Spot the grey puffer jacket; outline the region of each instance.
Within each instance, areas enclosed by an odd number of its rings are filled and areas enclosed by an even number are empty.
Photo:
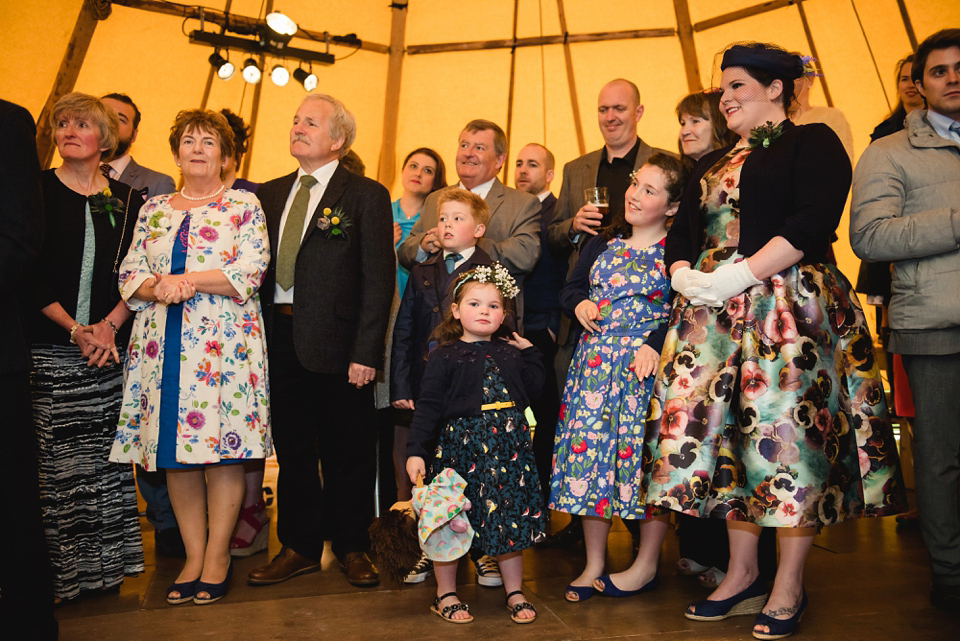
[[[927,110],[915,110],[906,117],[906,129],[876,141],[864,151],[854,173],[850,228],[851,245],[858,257],[870,261],[893,261],[892,298],[889,308],[889,323],[892,330],[915,331],[943,330],[960,326],[960,146],[940,136],[926,118]]]

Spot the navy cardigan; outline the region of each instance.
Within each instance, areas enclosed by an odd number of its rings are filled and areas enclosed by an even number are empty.
[[[852,167],[840,140],[828,126],[820,123],[798,126],[785,120],[782,135],[765,148],[757,146],[743,163],[740,179],[740,230],[739,253],[745,257],[753,255],[774,237],[781,236],[804,254],[803,261],[810,263],[825,262],[833,233],[839,225],[852,179]],[[701,199],[700,179],[715,163],[733,148],[729,146],[704,156],[694,169],[673,224],[667,235],[665,256],[667,268],[679,261],[689,261],[693,267],[702,253],[704,223]]]
[[[577,305],[588,298],[590,271],[594,263],[607,247],[610,241],[598,235],[593,237],[585,243],[574,267],[560,295],[560,302],[564,312],[575,321],[570,325],[576,328],[577,335],[575,341],[579,340],[579,335],[584,330],[575,316],[575,310]],[[664,321],[648,335],[645,344],[660,352],[669,326],[669,318]],[[675,292],[670,288],[670,301],[675,297]]]
[[[421,394],[415,402],[415,410],[407,445],[407,456],[417,456],[429,460],[435,447],[440,428],[448,421],[460,417],[480,416],[483,397],[483,383],[487,354],[493,358],[504,380],[511,399],[522,412],[529,404],[531,399],[539,396],[545,377],[545,373],[540,352],[535,347],[519,350],[502,341],[468,343],[458,341],[452,344],[438,346],[430,353],[421,386]]]

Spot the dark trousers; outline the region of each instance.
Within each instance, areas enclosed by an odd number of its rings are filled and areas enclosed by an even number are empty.
[[[0,428],[4,441],[0,449],[0,472],[5,502],[3,520],[0,524],[0,549],[5,552],[0,568],[0,629],[6,639],[57,639],[58,625],[53,613],[54,603],[52,576],[42,523],[39,496],[36,429],[33,420],[28,373],[24,371],[0,375],[0,407],[4,408]]]
[[[677,531],[680,557],[689,558],[702,565],[709,567],[714,567],[727,572],[730,558],[729,542],[725,521],[721,519],[702,518],[676,513]],[[762,528],[758,544],[758,559],[760,574],[765,580],[774,580],[777,569],[777,551],[776,528]]]
[[[913,396],[916,411],[913,446],[916,488],[921,530],[930,558],[934,586],[960,586],[960,509],[958,505],[958,477],[960,473],[960,354],[944,355],[903,355],[903,362]]]
[[[541,488],[545,501],[549,501],[550,489],[550,482],[552,474],[552,458],[560,404],[560,392],[556,383],[556,374],[554,364],[557,348],[556,342],[550,335],[548,330],[544,328],[539,330],[530,330],[524,335],[541,353],[546,375],[541,394],[530,401],[537,423],[534,433],[533,447],[536,465],[541,484]]]
[[[312,560],[320,561],[325,538],[332,538],[334,554],[339,558],[351,552],[367,551],[369,545],[368,528],[373,518],[376,469],[376,424],[372,383],[359,389],[347,383],[347,373],[323,374],[309,371],[301,365],[294,351],[292,317],[276,314],[269,348],[272,427],[279,466],[278,485],[278,538],[283,545]]]
[[[136,469],[136,478],[138,489],[146,504],[146,517],[149,523],[158,531],[179,527],[170,501],[166,479],[166,471],[162,469],[153,471],[147,471],[142,467],[138,465]]]

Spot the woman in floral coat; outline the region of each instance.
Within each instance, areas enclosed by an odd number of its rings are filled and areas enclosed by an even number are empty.
[[[120,294],[137,314],[129,347],[123,404],[111,460],[140,463],[146,470],[166,469],[169,492],[187,552],[187,562],[168,594],[169,603],[210,603],[223,597],[230,571],[228,546],[244,491],[243,466],[230,464],[271,454],[265,343],[257,292],[270,259],[264,218],[255,195],[226,188],[220,178],[224,162],[233,152],[233,134],[222,114],[192,109],[178,114],[169,141],[183,176],[183,187],[179,193],[152,198],[141,210],[131,250],[121,265]]]

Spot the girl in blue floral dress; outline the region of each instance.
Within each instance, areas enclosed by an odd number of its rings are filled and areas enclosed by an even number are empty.
[[[472,546],[496,558],[502,574],[507,606],[515,623],[532,623],[537,614],[520,589],[522,578],[522,551],[544,536],[545,515],[532,446],[532,435],[523,410],[542,388],[544,371],[538,350],[528,341],[502,326],[506,303],[520,291],[506,268],[496,262],[492,267],[482,266],[461,274],[453,291],[454,302],[444,321],[433,333],[439,344],[428,357],[408,441],[407,475],[414,484],[420,475],[427,481],[445,468],[453,468],[467,483],[464,493],[473,506],[465,513],[476,533]],[[463,624],[474,620],[456,594],[457,561],[434,561],[438,595],[430,610],[449,622]]]
[[[560,297],[566,312],[575,315],[584,329],[572,361],[564,392],[554,452],[550,509],[582,516],[587,557],[586,569],[569,584],[564,597],[573,603],[593,596],[593,581],[603,573],[607,534],[614,514],[624,519],[643,519],[646,504],[637,492],[643,476],[641,458],[647,405],[670,310],[670,286],[663,259],[668,217],[676,213],[684,178],[682,163],[671,157],[657,153],[633,174],[625,196],[625,215],[584,245],[576,266]]]

